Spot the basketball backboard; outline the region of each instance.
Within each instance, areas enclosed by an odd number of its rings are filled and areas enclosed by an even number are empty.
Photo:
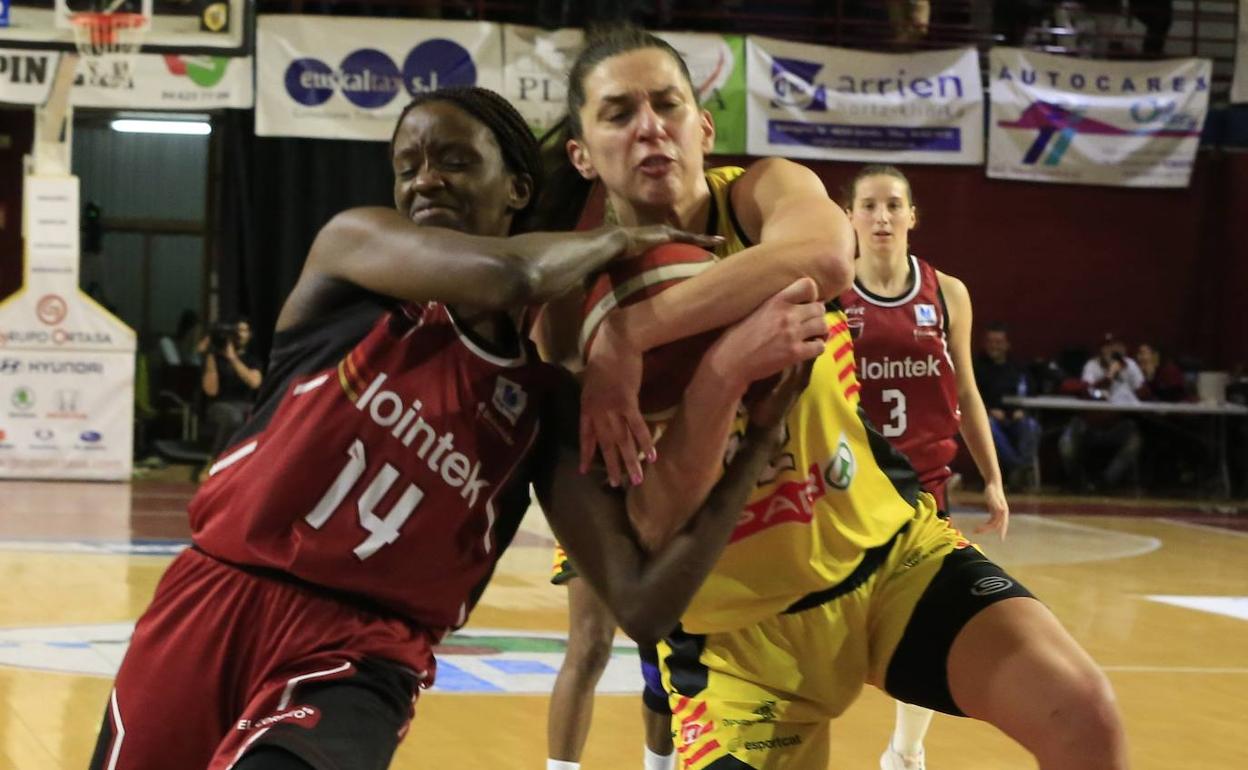
[[[151,53],[182,53],[224,56],[250,55],[254,44],[255,0],[7,0],[9,5],[8,26],[0,25],[0,48],[75,51],[74,33],[68,17],[74,12],[91,11],[142,13],[151,19],[140,50]]]

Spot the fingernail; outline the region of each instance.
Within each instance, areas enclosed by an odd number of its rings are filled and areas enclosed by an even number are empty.
[[[657,461],[657,449],[651,448],[647,453],[647,458],[649,462],[653,463]]]
[[[640,486],[642,482],[642,476],[639,474],[633,474],[630,478],[633,485],[636,486]]]

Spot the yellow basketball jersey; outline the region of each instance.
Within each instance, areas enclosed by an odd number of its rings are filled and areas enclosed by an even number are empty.
[[[752,244],[737,221],[731,207],[730,198],[731,184],[744,173],[745,169],[741,167],[726,166],[707,169],[704,173],[711,194],[710,207],[705,234],[722,236],[725,240],[712,251],[717,259],[723,259],[744,249]],[[604,206],[603,223],[619,222],[609,201]]]
[[[736,219],[732,209],[729,197],[732,183],[746,171],[740,167],[725,166],[706,170],[705,175],[711,194],[711,202],[707,225],[706,234],[723,236],[726,240],[714,249],[715,257],[721,259],[741,251],[751,244]]]
[[[831,332],[825,352],[816,360],[808,385],[786,420],[787,437],[782,451],[763,474],[723,555],[682,618],[682,625],[689,633],[706,634],[736,629],[781,612],[806,594],[826,589],[845,579],[861,561],[865,550],[887,543],[914,514],[921,490],[909,463],[881,436],[867,427],[859,402],[852,343],[844,312],[831,302],[826,318]],[[713,202],[707,233],[723,235],[727,240],[716,253],[721,259],[745,248],[748,243],[733,215],[728,197],[729,183],[743,173],[743,168],[727,167],[707,171]]]

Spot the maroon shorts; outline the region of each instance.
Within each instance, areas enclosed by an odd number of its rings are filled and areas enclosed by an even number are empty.
[[[385,768],[408,725],[419,686],[433,681],[432,634],[404,621],[365,610],[302,585],[253,574],[190,549],[176,558],[161,580],[151,605],[139,620],[111,693],[91,769],[96,770],[149,770],[153,768],[229,768],[256,745],[279,745],[318,769]]]

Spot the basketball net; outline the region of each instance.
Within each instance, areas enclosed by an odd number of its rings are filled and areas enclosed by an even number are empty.
[[[131,82],[134,59],[150,26],[150,19],[141,13],[105,11],[74,12],[69,17],[78,52],[61,55],[46,103],[36,110],[34,147],[27,173],[68,175],[70,171],[70,148],[72,133],[70,95],[80,59],[88,65],[92,79],[122,87]]]

